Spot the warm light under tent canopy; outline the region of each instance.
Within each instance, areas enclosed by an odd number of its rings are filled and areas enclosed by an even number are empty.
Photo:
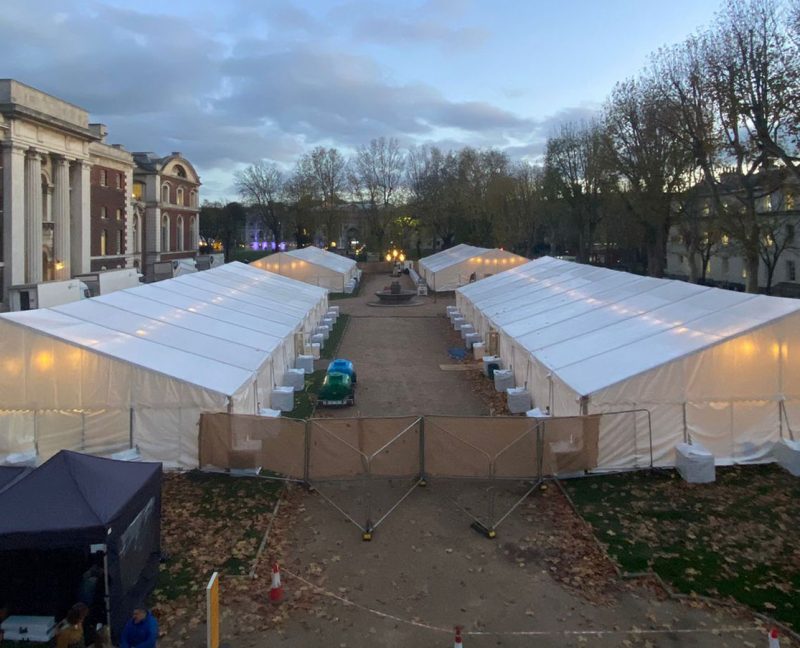
[[[420,276],[424,279],[431,290],[437,292],[453,291],[460,286],[494,275],[527,262],[526,258],[501,249],[490,249],[460,244],[421,259],[418,264]]]
[[[197,466],[197,424],[201,411],[228,411],[253,414],[269,406],[272,387],[283,384],[284,371],[294,366],[299,337],[311,332],[326,312],[328,291],[236,262],[216,268],[56,307],[0,315],[0,459],[9,454],[36,451],[43,460],[63,448],[97,453],[136,445],[144,458],[182,467]]]
[[[326,251],[314,246],[283,252],[274,253],[252,262],[250,265],[265,270],[328,289],[329,291],[342,293],[351,290],[360,275],[356,261],[338,254]]]
[[[713,452],[718,463],[759,461],[769,457],[774,441],[795,435],[794,426],[800,426],[800,301],[736,292],[676,281],[651,278],[545,257],[457,290],[458,309],[484,338],[494,329],[503,363],[512,368],[518,386],[527,386],[537,407],[557,415],[608,412],[644,408],[651,414],[655,464],[673,465],[675,444],[687,440],[698,442]],[[640,466],[649,461],[646,419],[640,416],[603,417],[600,440],[600,467],[617,468]]]

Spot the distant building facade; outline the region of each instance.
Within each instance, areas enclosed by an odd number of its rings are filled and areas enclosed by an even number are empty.
[[[106,143],[107,129],[103,124],[91,124],[90,127],[98,140],[89,145],[91,168],[90,182],[91,190],[90,207],[91,237],[90,249],[91,259],[91,272],[137,266],[136,257],[132,254],[133,220],[132,197],[131,191],[134,165],[132,154],[126,151],[119,145],[110,145]]]
[[[200,179],[190,162],[177,151],[166,157],[159,157],[153,153],[133,153],[135,165],[133,176],[133,206],[132,231],[136,233],[132,250],[140,249],[139,266],[147,281],[153,281],[157,274],[156,264],[196,258],[199,246],[199,197]]]
[[[800,232],[800,184],[790,176],[777,184],[773,179],[769,186],[775,189],[770,191],[765,189],[757,201],[758,217],[769,221],[762,246],[772,246],[776,243],[782,250],[776,259],[770,259],[770,254],[764,253],[774,266],[771,287],[772,294],[777,296],[800,297],[800,238],[796,238],[796,233]],[[747,268],[740,248],[730,236],[717,232],[710,243],[708,256],[703,267],[704,260],[695,254],[694,264],[697,272],[704,277],[706,283],[735,290],[744,290],[747,277]],[[674,225],[669,232],[666,275],[682,279],[690,279],[692,261],[680,227]],[[768,267],[763,257],[759,261],[758,285],[762,291],[766,289],[768,281]],[[738,209],[737,199],[729,192],[721,197],[728,209]],[[710,208],[708,204],[700,208],[706,215]],[[713,225],[707,229],[714,229]]]
[[[90,185],[90,144],[96,139],[89,126],[87,111],[11,79],[0,79],[0,123],[2,154],[2,183],[0,187],[2,211],[0,258],[0,310],[7,310],[10,287],[70,277],[89,270],[90,222],[89,217]]]
[[[49,281],[65,280],[92,272],[137,266],[151,281],[155,274],[146,272],[154,263],[196,257],[199,241],[199,178],[191,164],[178,153],[163,158],[147,153],[133,155],[119,145],[106,144],[107,128],[101,124],[90,124],[88,111],[12,79],[0,79],[0,264],[0,312],[11,309],[9,294]]]

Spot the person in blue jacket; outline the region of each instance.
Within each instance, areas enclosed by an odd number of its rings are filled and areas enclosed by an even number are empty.
[[[155,648],[159,632],[157,619],[143,606],[138,606],[134,609],[131,620],[130,618],[124,628],[120,640],[120,648]]]

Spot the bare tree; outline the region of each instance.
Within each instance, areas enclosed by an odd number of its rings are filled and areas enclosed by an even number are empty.
[[[603,199],[611,184],[607,137],[599,122],[563,124],[557,136],[548,139],[545,160],[545,180],[554,197],[563,201],[568,206],[577,240],[577,259],[582,262],[589,262],[597,226],[603,216]]]
[[[275,164],[260,161],[235,174],[236,187],[243,201],[251,210],[257,214],[264,227],[272,232],[276,242],[280,242],[283,237],[281,214],[278,204],[284,188],[283,174]]]
[[[350,169],[349,178],[353,194],[358,197],[367,210],[369,228],[379,251],[383,250],[395,212],[393,208],[402,179],[405,161],[397,140],[393,138],[388,139],[381,137],[370,142],[369,146],[362,146],[356,153]]]
[[[617,84],[606,106],[606,127],[612,146],[614,165],[621,179],[620,193],[630,214],[642,226],[649,276],[662,277],[666,264],[666,244],[671,223],[673,197],[684,188],[690,159],[682,143],[664,123],[671,118],[668,107],[661,102],[656,86],[647,77],[636,80],[630,80]]]
[[[296,173],[299,177],[299,184],[311,190],[314,198],[319,204],[319,214],[318,225],[323,231],[328,242],[338,242],[341,234],[341,216],[340,207],[343,201],[341,195],[347,187],[347,164],[345,159],[336,148],[327,148],[319,146],[299,160]]]

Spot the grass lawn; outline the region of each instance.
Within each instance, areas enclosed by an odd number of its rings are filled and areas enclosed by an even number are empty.
[[[162,490],[162,548],[170,558],[161,565],[158,585],[153,596],[154,607],[184,599],[184,606],[203,598],[205,584],[213,571],[218,571],[223,575],[243,575],[248,573],[270,518],[281,484],[263,479],[192,471],[187,473],[165,473]]]
[[[317,395],[323,381],[325,374],[325,370],[318,370],[311,374],[306,375],[304,389],[300,392],[295,392],[294,399],[295,406],[293,410],[282,415],[287,417],[302,420],[308,419],[313,415],[316,405]]]
[[[673,471],[640,472],[565,481],[564,486],[581,514],[593,527],[597,536],[624,570],[634,572],[652,569],[679,591],[723,598],[730,597],[760,612],[773,616],[796,630],[800,629],[800,541],[798,537],[800,518],[800,481],[775,465],[717,468],[717,483],[702,485],[687,484]]]
[[[332,359],[336,357],[341,340],[350,318],[350,316],[346,314],[340,314],[333,329],[330,334],[329,338],[321,352],[321,358]]]
[[[361,288],[363,282],[358,282],[355,290],[351,293],[337,292],[333,292],[329,293],[328,297],[329,301],[337,301],[351,298],[356,297],[360,294]]]

